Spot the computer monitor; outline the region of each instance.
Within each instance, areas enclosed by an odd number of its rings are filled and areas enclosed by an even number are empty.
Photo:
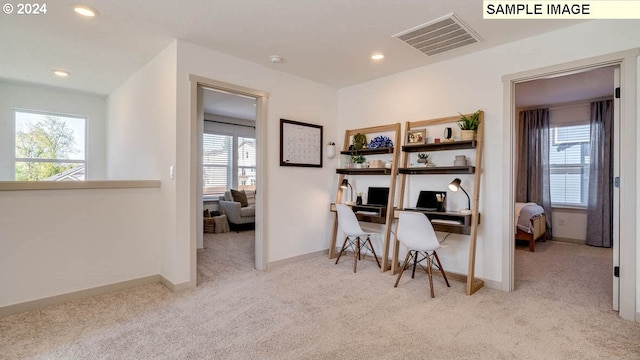
[[[388,202],[389,192],[389,187],[369,187],[368,190],[367,201],[367,205],[378,206],[387,206]]]
[[[446,191],[420,191],[420,192],[416,206],[416,208],[425,210],[430,211],[446,212]]]

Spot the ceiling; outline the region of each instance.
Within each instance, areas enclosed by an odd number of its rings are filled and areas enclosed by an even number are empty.
[[[77,0],[58,0],[47,3],[47,15],[3,15],[0,24],[0,78],[68,88],[103,95],[109,94],[174,39],[179,39],[337,88],[351,85],[502,44],[574,24],[579,21],[553,20],[482,20],[482,1],[472,0],[427,1],[423,0],[192,0],[185,1],[167,0],[87,0],[83,3],[98,9],[99,15],[92,19],[81,18],[71,10]],[[434,56],[426,56],[391,36],[446,15],[453,13],[481,37],[483,41]],[[67,69],[72,75],[64,79],[55,78],[50,71],[55,68]],[[270,63],[269,58],[273,53],[281,56],[286,60],[279,64]],[[386,54],[383,60],[375,62],[369,58],[374,51]]]
[[[215,90],[204,89],[203,94],[203,99],[204,113],[207,114],[216,115],[254,121],[256,120],[256,100],[251,98],[235,94],[232,94]]]
[[[614,67],[610,66],[582,72],[549,78],[530,81],[516,84],[515,94],[515,104],[517,108],[524,108],[542,105],[549,105],[569,103],[584,100],[588,100],[610,96],[613,96],[614,90]]]

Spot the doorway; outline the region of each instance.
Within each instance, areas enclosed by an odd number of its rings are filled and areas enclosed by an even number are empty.
[[[619,316],[625,319],[634,320],[636,315],[636,241],[624,241],[624,239],[635,239],[636,225],[636,208],[635,204],[636,188],[636,163],[637,153],[633,151],[619,151],[626,148],[635,149],[636,117],[637,105],[634,100],[637,93],[636,80],[638,71],[637,64],[638,49],[625,51],[566,63],[504,76],[504,108],[505,128],[503,135],[504,167],[505,168],[503,180],[506,192],[503,198],[503,206],[505,213],[503,220],[503,263],[507,265],[503,267],[503,290],[513,292],[515,288],[514,263],[514,251],[515,243],[513,236],[515,225],[514,213],[515,193],[515,145],[516,141],[514,121],[515,109],[514,95],[516,84],[532,80],[556,77],[608,66],[619,66],[620,96],[617,101],[619,105],[615,112],[619,115],[619,129],[625,129],[620,131],[614,156],[617,162],[626,166],[616,168],[614,176],[620,178],[619,185],[614,191],[619,202],[614,211],[617,219],[614,228],[620,230],[613,237],[623,240],[614,242],[619,248],[614,250],[615,255],[613,266],[629,270],[625,273],[621,270],[618,277],[614,279],[614,299],[616,288],[619,293]],[[614,269],[610,269],[613,278]],[[627,179],[627,184],[622,180]]]
[[[515,85],[514,99],[516,112],[514,116],[515,128],[519,129],[524,126],[518,114],[523,114],[532,122],[534,117],[545,116],[548,120],[544,145],[538,139],[534,148],[546,151],[549,161],[545,176],[527,180],[524,175],[516,178],[518,191],[517,201],[533,201],[543,206],[548,224],[547,236],[543,236],[535,245],[535,253],[527,242],[516,241],[514,258],[515,278],[515,290],[533,290],[537,293],[546,293],[550,296],[565,297],[567,292],[575,294],[575,302],[585,301],[585,306],[609,306],[618,310],[617,295],[618,289],[612,273],[614,257],[619,257],[612,249],[613,240],[616,250],[618,239],[613,238],[613,233],[618,234],[610,220],[618,203],[613,191],[607,191],[606,204],[601,212],[608,215],[605,221],[591,223],[607,224],[606,244],[598,244],[603,247],[592,247],[594,236],[588,236],[588,208],[596,206],[590,197],[597,195],[590,192],[591,163],[591,149],[605,146],[592,139],[591,106],[593,102],[607,101],[612,106],[620,66],[606,66],[550,77],[521,82]],[[610,119],[614,129],[609,133],[612,151],[606,151],[607,158],[596,162],[599,170],[614,171],[615,139],[620,122]],[[540,201],[540,193],[531,194],[534,198],[525,197],[526,183],[530,181],[536,184],[534,188],[543,187],[542,177],[550,188],[548,201]],[[612,177],[607,176],[606,184],[600,184],[599,188],[613,189]],[[521,209],[520,215],[531,212],[530,207],[522,208],[523,203],[516,203],[516,209]],[[517,143],[515,157],[520,158],[517,154],[523,144]],[[523,227],[521,219],[517,219],[518,228]],[[520,160],[516,167],[524,166]],[[535,133],[540,130],[529,129]],[[519,136],[517,142],[523,142]],[[537,168],[533,165],[527,168]]]
[[[204,249],[205,253],[216,252],[216,260],[234,258],[244,266],[255,267],[255,237],[254,233],[255,221],[256,159],[257,154],[255,129],[256,125],[256,98],[209,88],[202,88],[203,110],[202,163],[204,234],[199,233],[198,248]],[[244,195],[248,201],[241,205],[231,194]],[[197,259],[201,262],[212,257],[207,256]],[[215,266],[219,264],[209,264]]]
[[[205,130],[205,92],[211,92],[209,100],[213,98],[224,98],[226,102],[245,102],[249,100],[250,107],[248,111],[254,113],[255,139],[255,173],[250,174],[255,182],[255,246],[254,267],[258,270],[266,270],[267,262],[264,231],[264,206],[266,183],[266,179],[264,175],[266,144],[267,100],[268,93],[240,86],[191,75],[190,79],[191,83],[192,139],[194,146],[191,158],[191,171],[193,175],[195,191],[195,211],[192,219],[195,223],[195,233],[193,239],[193,248],[191,266],[191,277],[195,280],[197,276],[197,263],[196,250],[203,247],[204,178],[203,173],[203,141]],[[230,171],[237,171],[229,176],[241,174],[243,167],[246,175],[247,167],[237,163]],[[217,109],[211,111],[219,112],[226,107],[218,103],[212,106]],[[240,176],[233,176],[240,185]],[[245,120],[245,125],[253,125]]]

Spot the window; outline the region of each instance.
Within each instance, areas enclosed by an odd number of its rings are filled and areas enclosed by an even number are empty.
[[[256,142],[255,138],[238,137],[238,180],[237,187],[241,190],[256,190]]]
[[[55,114],[21,111],[15,111],[15,181],[85,181],[86,153],[85,130],[86,118]]]
[[[559,205],[582,206],[586,207],[588,198],[589,159],[590,153],[590,125],[584,125],[560,126],[550,128],[550,173],[551,201],[553,205]]]
[[[203,195],[211,195],[222,194],[231,187],[232,181],[230,177],[232,173],[231,168],[232,150],[233,136],[204,133],[203,138]]]
[[[228,189],[233,188],[241,190],[255,190],[256,186],[256,138],[212,133],[203,133],[203,195],[221,195]],[[236,174],[235,178],[232,174]]]

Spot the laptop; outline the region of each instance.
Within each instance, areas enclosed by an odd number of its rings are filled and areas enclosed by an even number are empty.
[[[420,191],[420,193],[415,208],[408,208],[408,210],[430,211],[445,212],[446,210],[446,191]]]
[[[367,204],[365,205],[371,206],[386,207],[388,203],[389,191],[389,187],[369,187],[367,197]]]

